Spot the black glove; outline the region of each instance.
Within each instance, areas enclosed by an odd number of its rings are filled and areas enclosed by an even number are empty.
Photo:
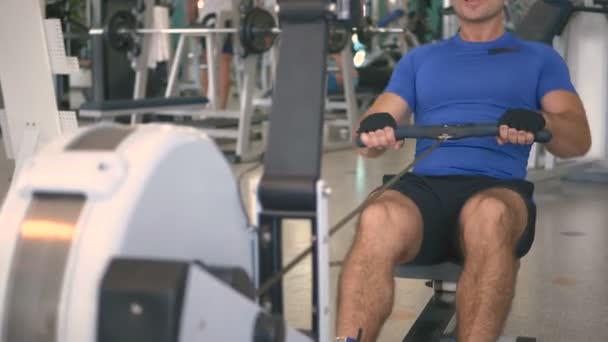
[[[391,127],[394,129],[398,126],[393,116],[388,113],[382,112],[384,113],[378,113],[372,114],[366,117],[360,122],[360,126],[357,132],[359,134],[372,132],[383,129],[387,127]]]
[[[540,131],[545,128],[546,122],[543,116],[537,112],[525,109],[508,109],[502,116],[499,121],[499,125],[506,125],[511,128],[517,129],[517,130],[529,132],[534,134]]]

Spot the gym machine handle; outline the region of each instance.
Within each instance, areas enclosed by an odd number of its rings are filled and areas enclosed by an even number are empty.
[[[395,134],[396,140],[425,138],[432,139],[441,139],[448,140],[465,138],[470,137],[489,137],[498,135],[498,125],[494,124],[464,124],[460,125],[445,125],[423,126],[410,125],[398,126],[395,130]],[[534,141],[540,143],[548,143],[552,138],[551,132],[547,130],[542,130],[536,133]],[[358,147],[365,147],[365,146],[358,135],[355,142]]]

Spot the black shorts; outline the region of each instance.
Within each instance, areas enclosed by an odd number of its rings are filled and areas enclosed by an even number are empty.
[[[515,254],[520,258],[527,254],[531,247],[534,239],[536,215],[536,207],[533,201],[534,184],[525,180],[504,180],[483,176],[422,176],[411,173],[404,176],[390,188],[405,195],[413,201],[420,210],[423,221],[423,239],[420,252],[412,263],[422,265],[439,263],[451,258],[462,262],[462,255],[459,236],[459,218],[461,210],[467,200],[477,193],[490,188],[499,187],[511,189],[520,194],[526,203],[528,210],[528,224],[516,248]],[[383,179],[384,183],[388,182],[392,176],[387,174]]]

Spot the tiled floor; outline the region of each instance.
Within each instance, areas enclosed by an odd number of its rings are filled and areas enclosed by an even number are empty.
[[[515,302],[505,331],[507,335],[535,336],[549,342],[595,341],[599,342],[608,341],[608,186],[573,184],[553,180],[537,183],[536,197],[538,208],[537,236],[535,246],[522,263]],[[373,160],[362,160],[352,151],[333,152],[325,155],[323,163],[323,177],[333,190],[330,200],[330,224],[334,223],[363,200],[369,191],[377,186],[382,174],[398,172],[411,157],[411,146],[407,145],[403,150],[391,152],[379,159]],[[379,341],[400,341],[426,302],[431,292],[421,281],[396,280],[397,294],[393,313],[386,325]],[[310,325],[310,266],[305,262],[287,276],[285,284],[287,318],[295,327],[306,328]],[[340,263],[350,245],[354,230],[352,221],[331,239],[332,289],[334,298]],[[303,222],[291,221],[286,224],[285,245],[285,261],[289,259],[310,244],[309,227]],[[0,156],[0,191],[3,195],[8,188],[10,174],[13,166],[11,162]],[[246,169],[248,165],[242,164],[234,167],[236,174]],[[251,176],[261,173],[259,169]]]

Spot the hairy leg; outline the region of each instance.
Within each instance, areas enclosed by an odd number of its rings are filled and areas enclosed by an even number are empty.
[[[525,229],[527,222],[527,207],[522,197],[512,190],[501,188],[493,188],[475,195],[465,205],[461,213],[461,243],[465,259],[465,265],[458,284],[457,296],[458,342],[495,342],[501,333],[510,310],[514,294],[518,264],[515,253],[516,246]]]
[[[220,101],[218,109],[222,110],[226,109],[230,93],[231,81],[231,69],[233,61],[233,55],[226,53],[221,54],[220,70],[220,74],[219,97]]]
[[[364,333],[362,341],[369,342],[375,341],[383,324],[392,311],[394,296],[394,284],[393,269],[397,264],[412,261],[420,249],[422,238],[422,217],[417,207],[410,199],[395,191],[389,190],[364,210],[360,218],[355,239],[346,258],[340,278],[338,302],[337,336],[356,337],[360,327]]]
[[[202,96],[208,96],[207,92],[208,90],[208,74],[207,69],[202,69],[200,75],[201,90]],[[206,54],[206,50],[203,50],[201,54],[201,64],[206,64],[206,59],[207,61]]]

